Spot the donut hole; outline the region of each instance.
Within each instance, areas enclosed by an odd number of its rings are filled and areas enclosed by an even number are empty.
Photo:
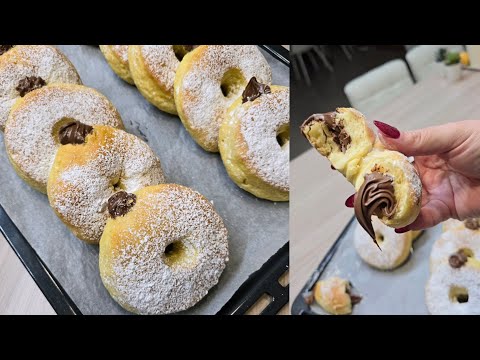
[[[376,232],[375,234],[375,238],[378,245],[381,246],[383,244],[384,240],[384,235],[380,233]]]
[[[113,191],[116,192],[123,190],[125,190],[125,189],[122,183],[120,178],[116,179],[114,179],[111,186],[113,187]]]
[[[56,122],[52,128],[52,134],[51,134],[54,139],[54,140],[57,145],[60,145],[60,130],[65,126],[71,123],[76,121],[75,119],[67,117],[62,118]]]
[[[474,258],[474,252],[469,248],[462,248],[457,252],[461,252],[468,258]]]
[[[197,257],[197,253],[193,245],[184,239],[169,243],[165,248],[163,256],[164,256],[164,261],[166,265],[172,268],[179,267],[193,267],[196,263]]]
[[[179,61],[182,61],[185,55],[189,52],[185,46],[183,45],[173,45],[173,50],[176,57]]]
[[[282,148],[288,144],[290,139],[290,129],[289,124],[284,124],[286,125],[281,126],[277,131],[276,139],[278,144]]]
[[[239,69],[234,68],[228,70],[223,76],[221,81],[220,86],[222,93],[226,98],[239,97],[243,91],[247,83],[242,73]]]
[[[449,293],[449,297],[451,302],[463,303],[467,303],[469,300],[469,296],[468,291],[466,288],[457,286],[451,286],[450,289]]]

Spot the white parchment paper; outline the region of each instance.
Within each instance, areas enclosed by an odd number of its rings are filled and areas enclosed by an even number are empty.
[[[219,155],[206,152],[193,141],[177,117],[161,112],[147,102],[134,87],[124,82],[113,73],[97,47],[81,45],[59,46],[76,67],[85,85],[95,88],[108,97],[119,110],[127,131],[143,138],[159,156],[168,182],[177,183],[194,188],[211,200],[227,226],[229,233],[230,259],[218,285],[198,304],[183,314],[214,314],[227,302],[242,283],[284,244],[288,241],[288,203],[276,203],[258,199],[237,187],[228,177]],[[0,203],[11,218],[82,312],[86,314],[127,314],[124,310],[112,300],[103,286],[98,271],[98,247],[85,244],[74,237],[55,215],[49,206],[47,197],[33,190],[16,175],[10,164],[4,149],[3,134],[0,135]],[[274,84],[289,85],[289,68],[263,51],[272,68]]]

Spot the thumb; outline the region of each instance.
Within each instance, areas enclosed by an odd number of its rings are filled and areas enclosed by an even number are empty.
[[[401,132],[397,129],[389,125],[379,121],[374,121],[375,126],[379,129],[379,139],[387,149],[399,151],[407,156],[419,156],[439,154],[447,152],[456,147],[463,140],[463,132],[459,128],[458,123],[451,123],[410,131]]]

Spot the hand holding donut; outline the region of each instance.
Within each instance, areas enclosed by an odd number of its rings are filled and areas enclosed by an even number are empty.
[[[379,138],[386,148],[399,151],[408,156],[415,156],[415,165],[423,185],[422,204],[420,213],[416,220],[408,226],[396,231],[399,232],[430,227],[450,218],[462,219],[480,216],[480,205],[478,201],[480,197],[480,160],[478,156],[480,149],[478,138],[480,131],[480,120],[469,120],[411,131],[402,132],[386,124],[379,122],[374,122],[380,131]]]

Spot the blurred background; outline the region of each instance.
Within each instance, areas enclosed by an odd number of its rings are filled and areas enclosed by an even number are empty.
[[[291,45],[291,122],[293,127],[290,144],[291,160],[312,147],[302,136],[298,128],[305,119],[313,113],[332,111],[339,106],[353,106],[369,117],[374,115],[377,110],[411,89],[415,84],[433,76],[443,77],[448,81],[455,82],[460,75],[462,63],[467,66],[470,60],[468,54],[480,63],[480,47],[475,45]],[[469,64],[480,69],[480,64],[473,63]]]

